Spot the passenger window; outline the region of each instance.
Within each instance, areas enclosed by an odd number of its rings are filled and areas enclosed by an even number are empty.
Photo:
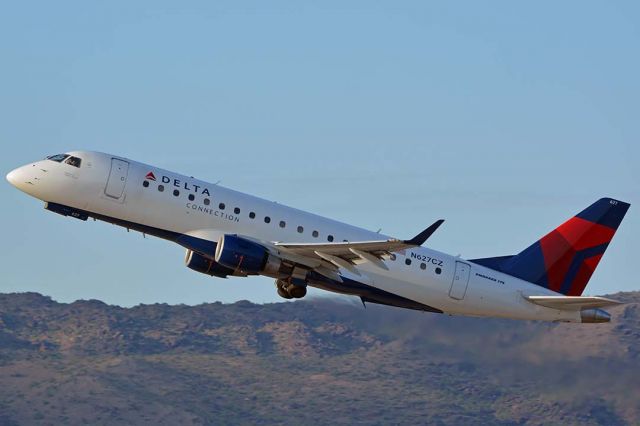
[[[253,219],[257,216],[256,215],[255,212],[250,212],[249,215],[250,218]]]
[[[304,232],[304,228],[302,226],[298,226],[297,228],[297,232],[299,233],[303,233]]]
[[[395,261],[396,259],[396,255],[392,253],[390,256],[390,260],[392,261]]]
[[[162,185],[158,185],[158,190],[159,192],[163,192],[164,190],[164,186]]]
[[[219,209],[222,210],[226,209],[225,208],[225,204],[224,203],[220,203],[219,205]]]
[[[209,204],[210,206],[210,199],[206,198],[204,200],[204,204],[208,206]]]
[[[411,265],[412,262],[411,259],[407,258],[406,260],[405,258],[405,263],[407,266]]]
[[[240,214],[241,211],[240,208],[236,207],[234,209],[234,213],[236,214]]]
[[[440,267],[438,267],[435,269],[435,273],[437,274],[441,274],[442,270]]]
[[[81,164],[81,159],[77,157],[70,156],[65,162],[66,164],[79,168]]]
[[[331,235],[330,234],[327,238],[327,239],[329,242],[333,242],[334,241],[334,237]]]
[[[270,217],[266,216],[264,219],[265,224],[266,223],[270,223],[271,220]]]
[[[145,180],[144,182],[143,180],[143,187],[147,188],[148,186],[149,188],[149,181]]]
[[[193,194],[189,194],[188,198],[190,201],[194,201],[195,197]]]
[[[279,225],[281,229],[282,228],[285,228],[286,226],[286,222],[284,221],[280,221]]]
[[[312,236],[315,238],[317,238],[319,235],[318,231],[316,230],[315,229],[312,233]]]
[[[421,263],[420,266],[421,269],[424,270],[426,269],[426,265],[425,263]]]

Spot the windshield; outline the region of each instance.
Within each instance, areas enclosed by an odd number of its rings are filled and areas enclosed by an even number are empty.
[[[60,163],[64,162],[65,164],[78,168],[80,168],[82,160],[80,158],[73,156],[68,155],[70,154],[55,154],[57,155],[53,155],[46,157],[46,159]]]
[[[71,156],[69,156],[68,159],[66,159],[65,163],[72,166],[79,168],[81,164],[81,159],[77,157]]]
[[[57,162],[61,162],[65,160],[65,159],[70,156],[66,154],[55,154],[57,155],[48,156],[47,159],[53,161]]]

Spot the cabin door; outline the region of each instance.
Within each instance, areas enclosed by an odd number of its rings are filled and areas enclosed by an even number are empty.
[[[455,299],[460,300],[464,299],[467,289],[469,279],[470,275],[470,265],[460,261],[456,261],[455,271],[453,280],[449,294],[451,298]]]
[[[123,195],[128,173],[129,163],[125,161],[116,158],[112,158],[111,163],[111,168],[106,187],[105,188],[105,194],[109,197],[116,199],[120,199]]]

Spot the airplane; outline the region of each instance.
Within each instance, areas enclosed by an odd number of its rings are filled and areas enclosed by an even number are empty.
[[[209,276],[222,278],[260,275],[274,278],[277,294],[286,299],[299,299],[306,295],[308,286],[360,298],[363,304],[371,303],[451,315],[581,323],[610,322],[610,314],[601,308],[621,303],[610,298],[581,295],[631,204],[603,197],[516,255],[466,260],[422,246],[444,221],[439,219],[411,239],[398,239],[326,218],[122,157],[93,151],[73,151],[47,157],[11,171],[6,178],[16,188],[44,202],[45,210],[84,221],[92,218],[174,242],[186,249],[185,263],[188,268]]]

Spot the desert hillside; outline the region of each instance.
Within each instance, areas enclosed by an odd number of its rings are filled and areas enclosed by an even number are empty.
[[[609,310],[614,318],[610,324],[555,324],[451,317],[369,305],[366,310],[360,305],[328,300],[316,300],[260,305],[244,302],[232,304],[213,303],[196,306],[145,305],[126,309],[91,300],[62,304],[35,293],[0,294],[0,424],[284,424],[552,424],[601,425],[640,424],[640,292],[610,295],[628,303]]]

